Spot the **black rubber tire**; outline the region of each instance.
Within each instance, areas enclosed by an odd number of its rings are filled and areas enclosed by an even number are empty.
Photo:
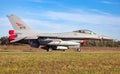
[[[77,48],[77,52],[81,52],[81,49],[79,48]]]

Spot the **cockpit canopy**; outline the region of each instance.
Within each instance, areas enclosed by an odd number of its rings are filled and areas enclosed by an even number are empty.
[[[72,32],[75,32],[80,33],[91,34],[97,34],[89,30],[83,29],[85,30],[77,30]]]

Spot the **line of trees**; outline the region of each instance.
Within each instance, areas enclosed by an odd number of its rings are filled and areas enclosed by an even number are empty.
[[[120,47],[120,41],[108,40],[87,40],[86,44],[82,46],[91,46],[104,47]]]
[[[8,37],[6,36],[2,37],[0,39],[0,45],[7,45],[8,43]]]
[[[90,46],[103,47],[120,47],[120,41],[108,40],[87,40],[87,42],[83,45],[81,46]],[[0,39],[0,45],[8,45],[9,44],[8,37],[6,36],[2,37]]]

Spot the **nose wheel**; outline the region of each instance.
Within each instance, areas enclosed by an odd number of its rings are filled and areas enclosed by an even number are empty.
[[[78,45],[77,52],[81,52],[81,51],[80,47],[81,43]]]
[[[82,50],[79,48],[77,48],[77,52],[80,52]]]

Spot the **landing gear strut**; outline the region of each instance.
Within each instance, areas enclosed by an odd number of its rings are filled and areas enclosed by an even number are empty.
[[[81,51],[80,47],[81,43],[78,45],[77,52],[81,52]]]

